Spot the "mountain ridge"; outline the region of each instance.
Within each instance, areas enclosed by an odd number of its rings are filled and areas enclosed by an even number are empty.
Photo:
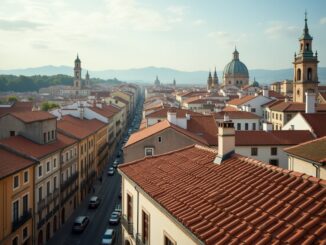
[[[91,70],[88,70],[91,77],[94,77],[104,79],[116,78],[122,81],[150,83],[154,82],[157,75],[163,84],[171,84],[175,78],[178,85],[179,84],[205,84],[208,76],[208,71],[182,71],[165,67],[159,67],[150,66],[141,68],[119,69]],[[60,74],[73,76],[73,67],[60,65],[60,66],[47,65],[38,67],[18,69],[0,70],[0,74],[29,76],[36,75],[55,75]],[[266,69],[253,69],[249,70],[250,77],[250,81],[255,80],[262,84],[268,84],[272,82],[288,79],[292,80],[293,74],[293,68],[288,68],[284,69],[276,69],[272,70]],[[319,67],[318,70],[319,80],[322,84],[326,82],[326,67]],[[217,71],[220,82],[222,78],[222,71]],[[85,74],[87,69],[83,69],[84,73]]]

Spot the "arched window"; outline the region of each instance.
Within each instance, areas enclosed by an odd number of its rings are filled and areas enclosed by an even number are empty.
[[[306,43],[306,51],[309,51],[310,49],[310,47],[309,43]]]
[[[307,73],[307,80],[312,80],[312,68],[308,68]]]
[[[300,94],[300,90],[298,88],[297,93],[298,97]]]
[[[301,69],[299,69],[301,68],[297,69],[297,80],[299,80],[300,82],[301,78]]]

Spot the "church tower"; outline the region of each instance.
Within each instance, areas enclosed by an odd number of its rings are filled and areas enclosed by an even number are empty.
[[[215,68],[214,73],[212,80],[212,87],[215,89],[217,89],[218,85],[218,78],[216,70],[216,66]]]
[[[81,89],[82,86],[81,81],[81,62],[77,53],[77,58],[75,59],[74,76],[74,88],[77,89]]]
[[[85,86],[88,87],[90,86],[90,77],[88,71],[87,69],[87,71],[85,81]]]
[[[212,78],[211,73],[209,70],[209,74],[207,82],[207,89],[208,91],[212,89],[212,80],[213,82]]]
[[[293,94],[293,101],[298,102],[305,103],[305,93],[308,91],[312,91],[317,94],[318,90],[318,76],[317,72],[318,66],[317,50],[315,55],[312,50],[312,42],[313,38],[310,36],[307,21],[307,13],[305,13],[305,24],[302,36],[299,38],[300,50],[298,55],[294,55],[294,71]]]

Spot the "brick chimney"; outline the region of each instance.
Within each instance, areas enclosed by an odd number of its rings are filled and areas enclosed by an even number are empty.
[[[235,151],[235,134],[234,123],[230,120],[226,121],[225,121],[218,123],[218,154],[215,159],[213,163],[220,164],[225,160],[229,158]]]
[[[262,91],[262,95],[265,97],[269,97],[269,90],[268,86],[264,86]]]

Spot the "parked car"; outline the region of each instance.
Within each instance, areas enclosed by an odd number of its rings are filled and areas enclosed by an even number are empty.
[[[110,167],[107,172],[107,173],[109,176],[113,176],[115,171],[114,172],[114,168],[112,167]]]
[[[121,216],[120,212],[115,211],[114,210],[111,214],[109,221],[109,224],[112,225],[118,225],[120,221],[120,214]]]
[[[100,198],[96,196],[92,196],[89,201],[88,207],[91,208],[97,208],[99,206],[100,202]]]
[[[120,214],[120,216],[122,211],[121,204],[117,204],[114,211],[117,212],[121,213]]]
[[[101,242],[102,245],[110,245],[114,244],[115,238],[115,231],[112,229],[107,229],[104,234]]]
[[[113,163],[113,167],[116,168],[117,168],[117,167],[119,163],[119,159],[117,158]]]
[[[89,220],[88,216],[78,216],[75,220],[73,226],[72,225],[72,230],[73,232],[77,232],[79,233],[84,231],[87,226],[89,222]]]

